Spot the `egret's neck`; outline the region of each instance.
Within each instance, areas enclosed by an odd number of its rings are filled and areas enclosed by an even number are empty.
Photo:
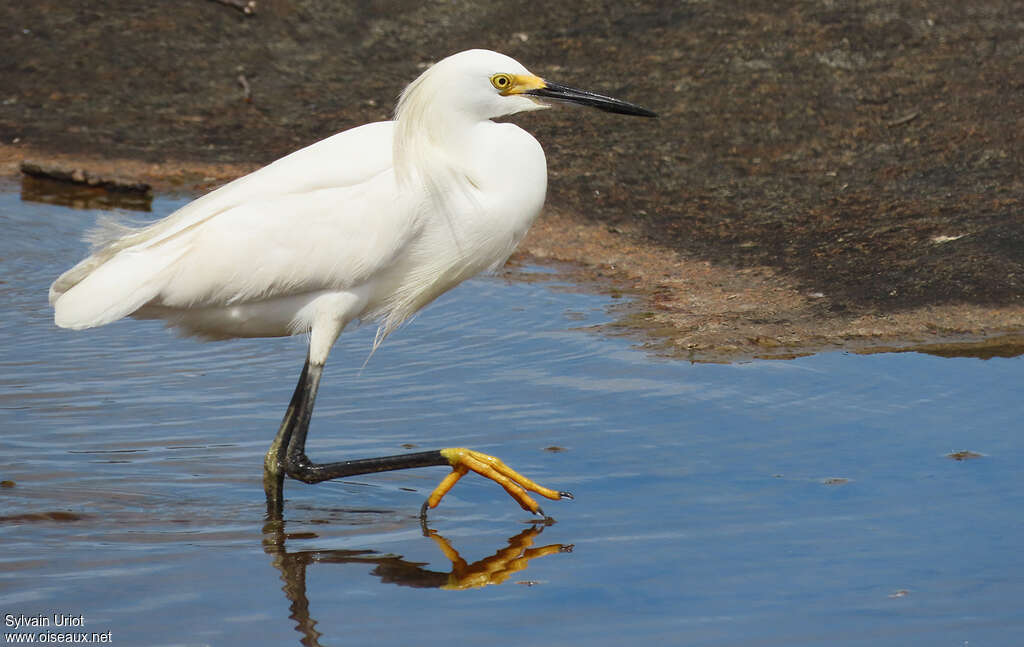
[[[426,179],[433,175],[454,173],[464,177],[472,148],[473,128],[481,123],[480,117],[451,105],[441,97],[414,97],[404,98],[396,112],[393,146],[393,157],[396,174],[400,182],[406,182],[416,177]]]

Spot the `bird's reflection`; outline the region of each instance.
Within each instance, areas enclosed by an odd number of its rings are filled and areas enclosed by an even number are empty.
[[[471,563],[466,561],[446,538],[427,527],[425,519],[421,522],[424,536],[434,541],[452,565],[449,572],[428,570],[426,564],[405,560],[401,557],[369,550],[348,550],[342,549],[289,551],[286,544],[289,539],[310,538],[306,533],[288,533],[279,506],[268,505],[267,519],[263,529],[263,544],[265,552],[272,557],[272,564],[280,572],[285,594],[289,601],[290,618],[296,622],[296,630],[302,634],[301,644],[311,647],[318,647],[321,634],[316,629],[316,620],[311,616],[306,587],[306,568],[312,564],[347,564],[360,563],[374,566],[370,572],[385,583],[418,588],[438,588],[450,590],[463,590],[504,583],[515,574],[526,569],[530,560],[543,556],[572,551],[574,545],[556,544],[534,547],[534,542],[551,520],[542,521],[530,526],[508,539],[505,546],[500,548],[492,555]]]

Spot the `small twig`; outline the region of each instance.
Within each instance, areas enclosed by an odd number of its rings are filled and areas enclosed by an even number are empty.
[[[244,74],[239,74],[237,79],[243,90],[244,100],[248,103],[252,103],[252,97],[251,88],[249,83]]]
[[[255,0],[210,0],[236,9],[247,15],[255,15],[257,4]]]
[[[901,117],[891,120],[887,122],[887,126],[891,128],[898,126],[903,125],[912,121],[920,115],[920,111],[914,111]]]

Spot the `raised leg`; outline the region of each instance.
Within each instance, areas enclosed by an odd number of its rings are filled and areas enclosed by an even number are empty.
[[[454,470],[432,493],[421,509],[421,515],[425,516],[426,510],[437,506],[442,498],[465,473],[473,471],[500,484],[524,509],[543,516],[543,512],[537,504],[525,491],[531,491],[551,499],[572,498],[572,494],[545,488],[509,468],[499,459],[464,448],[451,448],[434,451],[325,463],[315,463],[306,456],[304,447],[323,368],[323,364],[313,363],[308,357],[280,428],[265,457],[264,483],[268,501],[268,510],[279,511],[281,506],[284,475],[308,483],[316,483],[328,480],[371,473],[432,466],[450,466]]]

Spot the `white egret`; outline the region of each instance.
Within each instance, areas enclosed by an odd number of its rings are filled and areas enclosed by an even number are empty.
[[[491,51],[473,50],[452,55],[428,68],[401,93],[393,121],[373,123],[342,132],[296,152],[193,201],[162,220],[136,230],[103,225],[93,232],[94,252],[52,283],[49,296],[57,326],[82,330],[126,317],[162,319],[186,334],[215,339],[309,334],[306,362],[281,426],[265,458],[267,497],[280,501],[283,475],[309,483],[374,472],[438,465],[453,467],[422,508],[434,507],[461,476],[472,470],[499,483],[527,511],[543,514],[527,490],[554,500],[572,495],[540,486],[490,456],[463,448],[318,464],[306,457],[304,447],[318,386],[329,351],[343,329],[352,321],[379,321],[374,348],[401,323],[443,293],[483,270],[495,270],[504,263],[540,212],[546,193],[546,162],[542,148],[532,136],[517,126],[491,119],[547,106],[546,101],[571,102],[621,114],[654,117],[654,113],[624,101],[559,85],[535,76],[514,59]]]

